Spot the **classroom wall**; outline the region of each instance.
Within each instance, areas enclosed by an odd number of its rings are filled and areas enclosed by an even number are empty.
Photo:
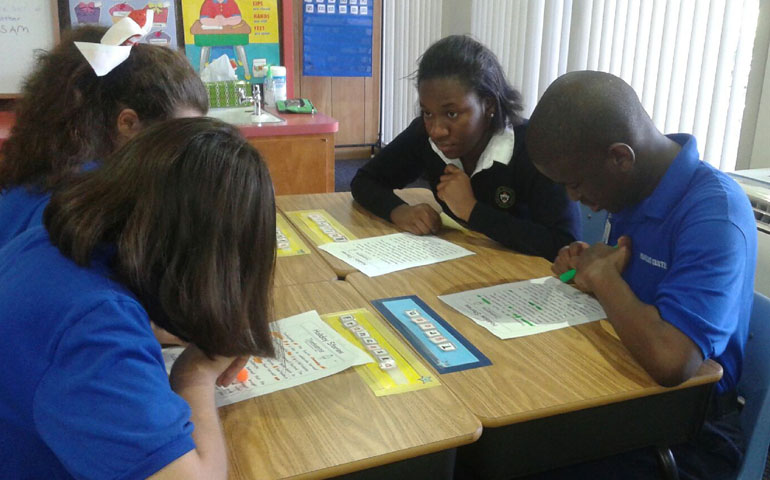
[[[380,128],[381,50],[382,15],[382,0],[374,0],[372,73],[372,77],[320,77],[304,76],[302,72],[302,57],[303,41],[302,26],[303,0],[293,0],[294,20],[293,19],[295,59],[294,68],[295,75],[294,84],[295,97],[309,98],[319,111],[335,118],[339,123],[339,130],[335,136],[336,158],[360,158],[368,156],[371,151],[371,147],[361,145],[374,144],[378,141]]]
[[[373,40],[372,77],[307,77],[302,74],[302,22],[303,0],[291,0],[293,5],[294,57],[294,96],[309,98],[320,112],[334,117],[339,123],[339,129],[335,138],[336,145],[357,145],[374,144],[378,141],[380,125],[381,54],[382,0],[373,0]],[[341,148],[340,156],[358,157],[370,155],[371,147],[353,148]],[[60,9],[62,14],[62,25],[68,25],[67,7],[62,4]],[[1,109],[12,109],[12,101],[0,103]],[[39,1],[50,1],[55,4],[57,0],[35,0]],[[58,23],[58,17],[53,19]]]
[[[757,24],[757,29],[751,64],[751,70],[747,87],[746,99],[736,164],[736,170],[754,168],[770,167],[770,138],[758,132],[767,132],[770,127],[770,66],[767,61],[770,56],[770,0],[760,0],[760,12]]]
[[[736,169],[742,169],[770,167],[770,136],[760,133],[770,131],[770,62],[767,61],[770,56],[770,0],[760,0],[760,11],[748,85],[739,146],[736,163]],[[471,32],[472,2],[465,0],[443,0],[442,17],[442,36],[457,34],[465,34]]]
[[[770,167],[770,135],[765,134],[770,130],[770,62],[766,62],[760,99],[758,107],[756,125],[754,131],[754,137],[749,164],[745,166],[739,165],[736,168],[759,168]],[[750,105],[747,98],[747,107]]]

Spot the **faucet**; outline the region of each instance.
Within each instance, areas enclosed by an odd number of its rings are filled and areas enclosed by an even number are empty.
[[[262,115],[261,97],[261,93],[260,88],[258,84],[252,84],[252,96],[246,96],[245,91],[243,86],[237,86],[236,89],[238,96],[238,102],[240,105],[247,104],[251,104],[254,106],[254,110],[253,115],[258,117]]]
[[[236,90],[238,97],[238,104],[241,105],[245,104],[249,104],[253,102],[253,98],[251,97],[246,96],[244,88],[242,85],[238,85],[237,87],[236,85]]]
[[[252,97],[254,105],[254,114],[258,117],[262,115],[261,96],[261,92],[259,84],[252,84]]]

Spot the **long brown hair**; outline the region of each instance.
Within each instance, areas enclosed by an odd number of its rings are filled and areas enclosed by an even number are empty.
[[[204,114],[208,111],[208,97],[202,82],[184,57],[165,47],[138,44],[133,47],[127,60],[104,76],[98,77],[75,45],[75,41],[98,43],[106,31],[106,27],[84,26],[67,33],[60,44],[51,50],[38,54],[35,67],[24,81],[21,98],[16,105],[16,121],[9,138],[2,146],[3,159],[0,163],[0,191],[22,185],[42,190],[51,190],[87,162],[101,160],[115,149],[117,136],[116,125],[119,112],[127,108],[133,109],[143,124],[170,118],[178,108],[192,108]]]
[[[274,355],[274,349],[268,329],[271,312],[271,288],[275,257],[275,208],[273,187],[266,165],[259,154],[232,126],[211,118],[170,119],[145,129],[106,160],[101,168],[76,176],[54,193],[43,217],[52,241],[62,253],[81,265],[87,265],[93,249],[102,244],[117,245],[115,271],[146,307],[152,320],[170,332],[197,345],[211,355]]]

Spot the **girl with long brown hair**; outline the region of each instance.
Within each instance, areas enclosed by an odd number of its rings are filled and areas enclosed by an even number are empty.
[[[275,255],[275,208],[273,188],[267,167],[256,150],[233,127],[211,118],[173,119],[148,127],[106,160],[100,168],[73,177],[56,189],[44,214],[45,226],[28,229],[6,245],[0,264],[0,336],[7,345],[0,352],[0,458],[0,478],[226,478],[226,452],[214,401],[214,386],[229,384],[251,355],[271,356],[275,353],[268,327],[271,311],[270,295]],[[167,377],[159,344],[152,332],[150,320],[190,343]]]

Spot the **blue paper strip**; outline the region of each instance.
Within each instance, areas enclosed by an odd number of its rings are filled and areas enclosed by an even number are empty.
[[[441,374],[454,372],[483,366],[491,365],[491,361],[417,296],[412,295],[374,300],[371,303],[412,345]]]

